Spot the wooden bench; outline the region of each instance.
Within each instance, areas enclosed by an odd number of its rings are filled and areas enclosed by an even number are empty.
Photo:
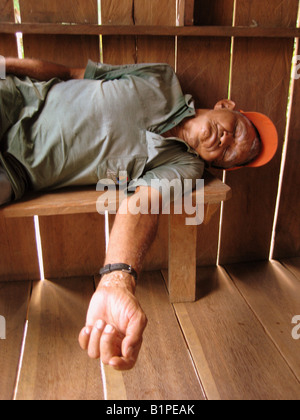
[[[173,210],[169,216],[169,232],[168,243],[169,247],[168,268],[169,275],[168,286],[171,302],[190,302],[195,300],[196,294],[196,257],[197,225],[191,226],[186,225],[186,214],[176,214]],[[96,206],[97,202],[104,193],[96,191],[94,187],[87,188],[78,188],[66,189],[44,194],[30,194],[20,201],[4,207],[0,211],[0,217],[9,218],[20,218],[38,216],[53,216],[95,213],[97,210]],[[223,201],[228,200],[231,196],[231,188],[207,172],[205,176],[204,199],[204,224],[208,224],[212,216],[218,209]],[[114,204],[118,207],[118,195],[112,194],[110,204]],[[187,217],[194,217],[190,215]]]

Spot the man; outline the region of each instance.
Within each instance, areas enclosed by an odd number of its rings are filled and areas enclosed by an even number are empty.
[[[155,236],[158,223],[158,214],[151,214],[151,205],[161,205],[161,191],[153,187],[153,180],[166,181],[191,179],[193,183],[203,175],[205,162],[220,168],[235,169],[244,166],[258,167],[272,160],[277,148],[277,132],[271,121],[261,114],[236,112],[234,102],[227,100],[219,101],[213,110],[195,109],[191,96],[183,94],[177,78],[170,66],[162,64],[147,64],[123,66],[97,65],[89,61],[86,70],[73,69],[37,60],[21,60],[8,58],[6,62],[7,79],[0,82],[0,204],[21,198],[28,189],[39,191],[77,185],[95,185],[99,180],[108,178],[120,183],[120,173],[126,171],[131,185],[143,208],[138,215],[127,211],[134,198],[130,197],[123,201],[111,233],[101,281],[91,301],[85,326],[79,336],[80,345],[93,358],[101,358],[102,362],[120,370],[131,369],[137,360],[147,319],[134,295],[137,277],[141,271],[144,257]]]

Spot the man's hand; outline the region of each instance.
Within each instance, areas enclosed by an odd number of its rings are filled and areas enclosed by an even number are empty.
[[[89,356],[93,358],[101,357],[102,363],[111,365],[118,370],[129,370],[135,365],[142,343],[142,336],[148,320],[134,295],[135,289],[134,279],[131,275],[121,272],[113,272],[103,277],[91,301],[87,316],[86,326],[79,335],[79,342],[82,348],[88,351]],[[134,195],[122,202],[110,235],[105,264],[125,263],[132,266],[139,275],[141,271],[144,258],[156,235],[158,223],[158,214],[151,214],[151,206],[159,207],[161,200],[160,192],[147,187],[140,187]],[[138,198],[144,211],[137,214],[130,212],[132,199],[135,204]]]
[[[79,342],[82,349],[88,351],[88,355],[94,359],[101,358],[103,363],[111,366],[117,370],[129,370],[135,366],[142,343],[142,338],[144,330],[147,324],[147,319],[138,302],[134,295],[134,289],[133,280],[130,275],[123,273],[116,272],[108,275],[104,276],[91,301],[87,315],[86,326],[81,332],[79,336]]]

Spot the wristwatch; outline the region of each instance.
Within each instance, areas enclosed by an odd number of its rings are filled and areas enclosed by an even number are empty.
[[[109,264],[100,269],[100,273],[99,273],[101,276],[102,277],[107,274],[111,273],[115,271],[121,271],[129,274],[133,276],[136,282],[137,282],[138,278],[137,272],[135,271],[131,265],[123,264],[124,263],[119,263],[117,264]]]

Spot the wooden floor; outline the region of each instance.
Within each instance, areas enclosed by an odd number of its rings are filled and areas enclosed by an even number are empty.
[[[148,272],[143,274],[138,287],[138,297],[149,319],[149,324],[145,333],[143,346],[137,366],[131,372],[119,373],[88,359],[77,343],[77,335],[83,324],[89,301],[94,289],[94,278],[76,278],[56,281],[0,283],[0,314],[6,318],[6,340],[0,340],[0,399],[34,400],[49,399],[62,400],[69,399],[88,400],[213,400],[218,399],[255,400],[300,399],[300,341],[292,338],[292,318],[300,313],[300,258],[269,263],[260,262],[198,269],[197,303],[170,305],[164,281],[167,272]]]

